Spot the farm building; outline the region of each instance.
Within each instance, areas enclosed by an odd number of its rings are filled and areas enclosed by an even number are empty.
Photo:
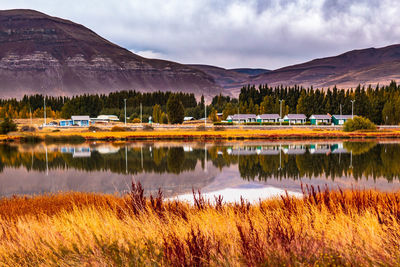
[[[90,125],[90,120],[89,116],[84,115],[82,116],[71,116],[71,119],[69,120],[61,120],[60,122],[60,126],[64,127],[73,126],[77,126],[86,127]]]
[[[193,117],[184,117],[184,121],[192,121],[196,119]]]
[[[230,115],[227,117],[227,121],[229,122],[238,123],[242,123],[257,122],[257,116],[254,114],[233,114],[235,115]]]
[[[114,115],[100,115],[98,116],[96,117],[98,118],[91,118],[90,120],[93,122],[113,122],[113,121],[115,122],[119,121],[119,120],[118,116]]]
[[[327,124],[331,124],[332,119],[330,115],[326,114],[327,115],[311,115],[309,119],[312,125]]]
[[[261,114],[257,116],[257,122],[261,122],[259,123],[266,122],[279,122],[280,116],[277,114]]]
[[[336,125],[343,125],[347,120],[352,119],[352,115],[332,115],[332,122]]]
[[[307,119],[307,117],[303,114],[288,114],[282,119],[286,122],[289,122],[291,124],[298,124],[305,123]]]

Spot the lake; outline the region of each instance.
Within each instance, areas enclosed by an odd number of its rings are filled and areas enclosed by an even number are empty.
[[[208,197],[221,194],[228,201],[236,201],[242,196],[252,201],[285,193],[285,190],[294,195],[301,195],[301,184],[333,188],[374,188],[384,191],[400,190],[400,141],[392,140],[377,140],[366,142],[319,140],[303,140],[281,141],[253,141],[210,143],[190,142],[170,142],[118,143],[96,142],[76,144],[43,143],[35,144],[0,144],[0,196],[25,195],[33,195],[56,192],[78,191],[85,192],[117,193],[122,194],[128,191],[132,180],[141,182],[147,194],[155,194],[160,187],[168,198],[192,199],[192,189],[199,190]]]

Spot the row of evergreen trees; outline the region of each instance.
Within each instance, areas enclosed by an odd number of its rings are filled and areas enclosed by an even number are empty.
[[[213,98],[211,104],[207,106],[207,116],[213,120],[218,120],[217,112],[223,112],[223,120],[229,115],[237,113],[251,113],[255,114],[272,113],[280,113],[282,105],[282,116],[291,113],[302,113],[308,116],[315,114],[352,114],[352,102],[354,99],[354,114],[368,118],[376,124],[400,124],[400,86],[393,81],[389,85],[364,88],[360,86],[354,89],[347,90],[334,88],[325,90],[321,89],[305,88],[298,86],[289,87],[261,85],[257,88],[249,85],[242,88],[238,99],[227,96],[218,95]],[[190,116],[198,119],[204,117],[205,103],[203,96],[198,103],[194,94],[183,93],[161,92],[142,93],[135,91],[122,91],[108,94],[83,95],[72,97],[51,97],[40,95],[25,96],[21,100],[13,99],[0,100],[0,117],[29,118],[31,114],[35,117],[43,117],[43,103],[46,98],[46,116],[56,118],[68,118],[72,115],[88,115],[92,117],[102,114],[113,114],[119,116],[122,121],[124,120],[124,99],[126,99],[127,113],[131,119],[138,118],[142,114],[143,121],[147,121],[149,116],[153,116],[153,121],[162,123],[171,122],[180,122],[184,116]],[[175,102],[170,104],[170,110],[166,107],[169,100]],[[171,116],[179,115],[177,119]],[[142,110],[139,109],[142,103]]]
[[[310,116],[313,114],[351,114],[352,110],[352,100],[354,100],[354,114],[368,118],[376,124],[400,124],[400,87],[394,80],[388,86],[364,87],[358,86],[357,88],[348,90],[334,88],[325,90],[321,89],[305,88],[300,86],[286,87],[281,86],[277,87],[270,87],[267,85],[261,85],[257,88],[254,86],[246,86],[241,89],[238,102],[222,96],[218,96],[213,99],[213,108],[219,111],[222,111],[225,117],[230,114],[239,113],[251,113],[255,114],[272,113],[280,114],[280,100],[282,100],[282,116],[291,113],[300,113]]]

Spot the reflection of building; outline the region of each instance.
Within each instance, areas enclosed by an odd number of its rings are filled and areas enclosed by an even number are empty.
[[[261,146],[256,147],[254,146],[246,146],[248,147],[230,148],[227,149],[227,153],[230,155],[278,155],[280,150],[279,146],[265,146],[267,147]]]
[[[331,153],[331,145],[329,144],[311,144],[309,150],[311,154],[327,154]]]
[[[335,144],[331,146],[331,149],[332,153],[337,154],[344,153],[348,153],[348,151],[343,147],[343,143],[337,143],[339,144]]]
[[[298,155],[306,153],[306,146],[302,145],[288,145],[283,148],[283,152],[286,154],[291,155]]]
[[[61,153],[68,153],[73,155],[73,158],[84,157],[90,157],[91,155],[91,151],[90,147],[61,147],[60,150]]]

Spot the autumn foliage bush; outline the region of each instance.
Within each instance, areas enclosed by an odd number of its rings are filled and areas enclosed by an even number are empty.
[[[367,118],[361,117],[360,116],[356,116],[352,119],[350,119],[345,122],[343,130],[347,132],[351,132],[359,130],[376,130],[376,125]]]

